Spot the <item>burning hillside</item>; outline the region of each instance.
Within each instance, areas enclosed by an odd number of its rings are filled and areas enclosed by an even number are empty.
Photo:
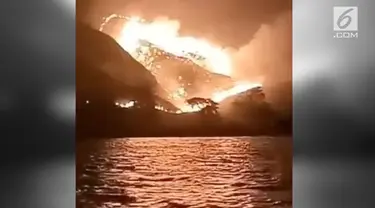
[[[196,63],[191,59],[183,56],[179,56],[165,51],[161,49],[157,46],[147,41],[141,40],[141,45],[133,56],[142,64],[151,71],[161,85],[164,86],[169,95],[168,99],[176,101],[186,100],[195,96],[206,97],[210,97],[214,92],[233,87],[233,80],[228,76],[220,74],[212,73]],[[194,53],[189,55],[193,57]]]
[[[125,50],[129,52],[134,58],[148,69],[156,78],[159,83],[168,93],[167,99],[185,111],[196,111],[186,107],[186,100],[193,97],[205,97],[210,98],[216,102],[220,102],[227,97],[235,95],[260,85],[256,83],[242,82],[238,82],[230,77],[232,72],[232,64],[229,55],[220,47],[214,45],[205,40],[192,37],[181,37],[178,33],[179,23],[175,21],[159,20],[161,21],[148,22],[137,17],[124,17],[116,15],[112,15],[106,18],[100,30],[103,30],[106,25],[114,18],[126,19],[118,34],[111,34]]]

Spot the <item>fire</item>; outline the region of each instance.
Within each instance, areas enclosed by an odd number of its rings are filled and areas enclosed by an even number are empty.
[[[212,95],[210,99],[215,102],[219,103],[225,99],[227,98],[246,91],[254,88],[262,86],[261,84],[257,83],[241,82],[239,82],[235,84],[235,86],[227,90],[216,92]],[[193,106],[185,103],[179,106],[180,110],[181,111],[176,113],[191,112],[197,112],[201,110],[201,109],[205,107],[206,106],[202,104],[200,105],[195,105]]]
[[[181,106],[179,111],[175,112],[178,113],[188,113],[197,112],[201,110],[203,108],[200,106],[193,106],[186,104],[185,104]]]
[[[117,106],[123,108],[131,108],[135,107],[137,102],[133,100],[129,100],[131,101],[119,101],[114,104]],[[158,105],[154,106],[154,109],[161,111],[172,113],[175,113],[170,111],[169,111],[162,106]]]
[[[136,55],[136,51],[141,45],[141,41],[144,40],[156,45],[166,52],[172,53],[178,56],[190,59],[199,65],[202,65],[213,72],[230,76],[232,71],[232,65],[229,54],[226,53],[223,48],[221,48],[212,44],[206,40],[192,37],[183,37],[179,36],[179,28],[180,26],[178,21],[174,21],[162,19],[151,22],[147,22],[138,17],[130,17],[124,26],[117,40],[122,47],[132,55]],[[193,54],[198,57],[204,57],[204,64],[198,58],[192,57]]]
[[[132,101],[123,102],[125,103],[120,102],[116,102],[115,105],[120,107],[123,108],[131,108],[135,106],[136,101],[130,100]]]
[[[211,43],[207,40],[201,38],[187,37],[179,36],[179,22],[166,19],[159,19],[149,22],[139,17],[126,17],[114,14],[105,18],[100,30],[113,18],[121,18],[127,20],[116,40],[119,44],[137,60],[142,63],[143,57],[139,56],[138,49],[150,50],[150,48],[141,44],[144,40],[155,45],[162,50],[180,57],[184,57],[209,70],[215,73],[231,76],[233,71],[232,67],[231,56],[222,48]],[[228,97],[241,93],[255,87],[261,86],[261,84],[248,82],[236,82],[232,88],[226,90],[214,92],[210,98],[215,102],[219,103]],[[192,106],[182,102],[174,104],[181,109],[174,113],[195,112],[199,111],[205,106]],[[175,91],[171,93],[169,97],[173,100],[184,96],[186,92],[184,88],[178,87]],[[121,107],[129,108],[134,106],[134,101],[130,101],[125,104],[121,104]],[[165,111],[161,106],[156,106],[155,109]]]
[[[244,82],[246,83],[236,83],[235,86],[227,90],[223,91],[217,92],[213,94],[211,99],[214,101],[219,103],[220,102],[226,98],[233,96],[240,93],[244,92],[253,88],[262,86],[261,84],[255,83],[250,83]]]
[[[177,100],[185,96],[186,94],[186,92],[184,88],[183,87],[179,87],[174,91],[176,92],[172,92],[169,96],[169,98],[173,100]]]
[[[230,89],[214,93],[211,98],[213,101],[218,103],[229,97],[246,91],[256,87],[263,86],[260,84],[248,83],[244,82],[246,83],[236,83],[236,85]],[[158,110],[171,113],[180,113],[197,112],[201,110],[201,109],[205,107],[205,105],[201,104],[192,106],[186,103],[184,103],[179,106],[180,110],[179,110],[175,112],[171,112],[160,106],[159,105],[155,106],[155,109]],[[131,108],[135,106],[136,101],[131,100],[124,103],[116,102],[116,105],[121,107],[124,108]]]

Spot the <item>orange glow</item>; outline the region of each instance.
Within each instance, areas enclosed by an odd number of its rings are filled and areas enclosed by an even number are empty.
[[[211,99],[215,102],[219,103],[220,102],[227,98],[246,91],[256,87],[262,86],[261,84],[249,83],[235,83],[237,84],[233,87],[227,90],[216,92],[212,95]],[[200,110],[206,106],[204,104],[192,105],[185,103],[182,104],[178,106],[180,110],[179,110],[175,112],[171,112],[160,106],[159,105],[155,106],[155,109],[158,110],[171,113],[177,113],[198,112]],[[118,103],[117,101],[116,105],[121,107],[124,108],[129,108],[134,107],[135,103],[135,101],[129,101],[125,103]]]
[[[227,90],[220,91],[213,93],[213,94],[210,99],[213,101],[218,103],[222,101],[227,98],[246,91],[256,87],[262,86],[261,84],[257,83],[244,82],[240,82],[235,84],[235,86]],[[206,106],[203,104],[197,105],[193,105],[193,106],[186,103],[182,104],[184,105],[177,106],[180,108],[180,111],[176,113],[193,112],[197,112]]]
[[[220,102],[225,99],[231,96],[244,92],[253,88],[262,86],[261,84],[257,83],[250,83],[244,82],[246,83],[236,83],[235,86],[227,90],[216,92],[212,95],[211,99],[216,102]]]
[[[141,42],[146,41],[165,51],[173,54],[177,56],[186,58],[192,61],[198,65],[211,71],[212,72],[229,76],[233,75],[233,66],[231,56],[221,47],[217,46],[202,38],[184,37],[179,35],[180,22],[173,20],[169,20],[165,18],[160,18],[153,21],[149,22],[139,17],[127,17],[113,14],[105,18],[100,30],[113,18],[119,18],[127,20],[116,39],[118,43],[138,61],[144,65],[148,70],[152,70],[145,61],[147,57],[139,53],[140,49],[145,55],[151,48]],[[259,83],[243,82],[236,82],[233,87],[227,90],[215,91],[209,98],[218,103],[229,97],[246,91],[254,87],[263,86]],[[181,101],[186,95],[186,90],[182,87],[178,87],[168,96],[180,110],[174,113],[197,112],[206,106],[200,105],[193,106]],[[133,107],[134,103],[121,104],[126,108]],[[167,112],[164,108],[157,106],[155,109]],[[192,57],[191,53],[197,55]]]
[[[230,76],[232,71],[230,56],[221,48],[212,44],[206,40],[192,37],[183,37],[179,36],[179,29],[180,25],[178,21],[163,19],[156,20],[152,22],[147,22],[138,17],[130,17],[124,26],[117,40],[122,47],[137,59],[136,54],[136,50],[141,47],[140,41],[144,40],[154,44],[164,51],[174,54],[178,56],[187,58],[193,61],[197,64],[214,72]],[[193,57],[188,53],[192,53],[205,58],[204,62]]]
[[[179,113],[195,112],[201,111],[200,110],[204,107],[206,106],[202,105],[194,105],[194,106],[187,104],[184,103],[181,107],[180,105],[180,111],[176,112]]]
[[[118,106],[122,108],[130,108],[134,107],[136,102],[132,100],[124,103],[116,102],[115,105]]]

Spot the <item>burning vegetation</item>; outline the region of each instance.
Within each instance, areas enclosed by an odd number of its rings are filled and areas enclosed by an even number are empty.
[[[126,17],[118,15],[112,15],[105,18],[100,30],[105,32],[107,24],[115,18],[124,20],[117,34],[109,34],[134,58],[153,74],[160,85],[166,93],[162,98],[167,100],[180,109],[175,111],[168,110],[162,105],[155,105],[155,109],[161,110],[167,112],[179,113],[200,111],[206,107],[215,106],[226,98],[249,90],[262,85],[258,83],[244,82],[233,80],[231,76],[233,70],[230,56],[220,47],[213,45],[209,41],[192,37],[183,37],[178,34],[179,25],[178,22],[164,19],[149,22],[138,17]],[[124,107],[134,107],[134,105],[129,105],[135,101],[129,101],[117,106]],[[206,101],[210,100],[213,102],[200,102],[192,104],[195,98],[199,98]]]
[[[105,30],[110,20],[117,16],[110,16],[103,24],[99,31],[82,24],[77,25],[76,75],[77,83],[77,123],[78,135],[112,137],[125,136],[189,136],[248,135],[283,132],[287,131],[291,128],[290,115],[286,115],[280,121],[280,116],[275,114],[274,108],[266,102],[262,84],[239,79],[234,76],[234,70],[231,57],[225,50],[205,40],[189,37],[182,37],[176,32],[178,27],[169,21],[159,21],[148,22],[136,17],[125,18],[121,17],[122,22],[116,33],[111,33]]]
[[[255,20],[260,24],[258,29],[256,24],[246,29],[247,25],[238,25],[236,21],[221,23],[231,30],[228,34],[219,27],[212,28],[204,26],[218,22],[223,15],[219,15],[211,21],[187,21],[183,18],[163,12],[160,13],[179,19],[152,18],[161,14],[150,14],[146,11],[125,11],[120,8],[104,12],[86,11],[77,19],[76,76],[77,135],[112,137],[135,136],[218,136],[253,135],[291,132],[291,84],[279,85],[291,79],[291,12],[278,15],[274,22]],[[105,18],[100,27],[96,27],[99,22],[94,18],[113,11],[117,11],[148,16],[153,21],[148,21],[136,16],[111,15]],[[185,27],[180,32],[180,21]],[[212,42],[216,40],[222,43]]]

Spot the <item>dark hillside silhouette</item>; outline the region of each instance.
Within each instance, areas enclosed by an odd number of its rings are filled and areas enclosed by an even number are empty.
[[[76,121],[78,138],[85,137],[113,137],[136,136],[220,136],[272,134],[291,133],[291,111],[287,111],[291,102],[288,97],[288,85],[276,86],[267,90],[255,88],[222,101],[229,103],[234,108],[232,113],[245,121],[240,124],[226,121],[220,114],[220,104],[216,103],[209,99],[192,96],[187,102],[192,105],[204,104],[200,112],[190,113],[174,114],[156,110],[154,106],[160,106],[171,111],[177,111],[176,107],[165,99],[167,93],[159,84],[153,74],[127,52],[111,37],[82,23],[77,23],[76,76],[77,117]],[[213,73],[208,75],[191,63],[185,66],[183,62],[175,61],[176,70],[181,69],[182,74],[178,75],[198,81],[195,85],[200,86],[199,82],[216,77],[225,83],[231,79],[224,76],[217,76]],[[114,104],[122,100],[133,100],[137,102],[134,108],[122,108]],[[280,110],[274,107],[272,101],[283,107],[287,110]],[[270,92],[272,102],[268,101],[268,91]]]
[[[147,120],[150,124],[155,121],[156,117],[154,109],[155,105],[160,105],[166,109],[177,110],[175,106],[169,102],[161,98],[158,94],[163,94],[163,90],[150,72],[134,59],[116,43],[114,39],[105,34],[93,29],[86,25],[77,23],[76,84],[77,128],[78,134],[82,131],[91,131],[95,132],[95,129],[102,129],[107,133],[113,131],[113,129],[122,129],[126,132],[126,125],[130,123],[132,127]],[[120,108],[114,105],[119,100],[135,100],[142,105],[141,111],[137,110],[130,110]]]

